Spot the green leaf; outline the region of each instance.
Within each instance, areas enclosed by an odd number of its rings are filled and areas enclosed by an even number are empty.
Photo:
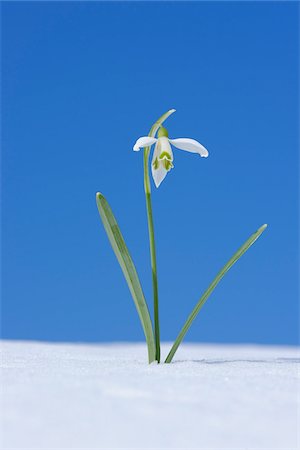
[[[255,233],[251,235],[248,239],[237,251],[227,263],[220,271],[204,293],[188,318],[179,334],[176,339],[164,363],[170,363],[172,360],[179,346],[190,327],[192,323],[210,295],[213,291],[217,285],[226,273],[238,260],[260,236],[266,228],[268,224],[263,224]]]
[[[155,360],[155,348],[152,324],[149,312],[136,269],[133,262],[113,213],[108,203],[103,195],[99,191],[96,195],[96,200],[100,216],[102,220],[105,230],[122,270],[135,304],[143,329],[146,339],[148,350],[148,355],[149,363]]]

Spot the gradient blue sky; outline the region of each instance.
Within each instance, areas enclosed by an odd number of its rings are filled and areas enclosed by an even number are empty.
[[[132,300],[99,218],[95,203],[95,192],[101,190],[110,202],[137,266],[148,300],[151,306],[151,284],[142,173],[142,155],[132,152],[134,140],[147,133],[153,121],[169,108],[178,110],[167,123],[171,137],[190,137],[200,140],[211,152],[206,160],[175,149],[175,168],[158,190],[153,187],[153,204],[157,238],[162,340],[172,340],[201,294],[218,270],[249,235],[267,221],[269,229],[226,276],[200,313],[186,338],[190,341],[281,344],[297,344],[298,296],[298,84],[298,4],[291,2],[193,2],[178,3],[114,2],[2,2],[2,38],[3,250],[2,337],[12,339],[34,339],[64,341],[115,341],[143,340],[143,335]]]

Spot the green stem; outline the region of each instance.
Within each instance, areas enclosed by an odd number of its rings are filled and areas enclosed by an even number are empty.
[[[146,180],[145,178],[145,191],[147,212],[148,226],[149,235],[150,251],[151,261],[152,279],[153,289],[154,311],[154,333],[155,337],[156,359],[160,363],[160,341],[159,318],[159,312],[158,289],[157,272],[156,253],[155,240],[153,218],[152,210],[151,193],[147,188],[147,185],[149,181],[149,174]],[[144,163],[145,171],[148,170],[148,160],[149,158],[145,151],[144,156]]]
[[[150,147],[146,147],[144,151],[144,186],[146,201],[147,214],[148,226],[150,249],[151,264],[153,289],[154,309],[154,329],[156,353],[156,360],[160,363],[160,340],[159,317],[159,308],[158,287],[157,272],[156,253],[154,229],[151,196],[151,188],[149,174],[149,161]],[[155,122],[150,131],[149,136],[154,137],[157,131],[162,124],[175,110],[173,108],[163,115]]]

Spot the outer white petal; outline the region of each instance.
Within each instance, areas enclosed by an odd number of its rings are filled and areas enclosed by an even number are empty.
[[[156,158],[158,158],[160,154],[161,150],[161,144],[160,140],[157,139],[156,141],[156,145],[155,145],[153,154],[151,166],[152,166]]]
[[[136,142],[133,148],[134,151],[139,151],[141,147],[142,148],[145,147],[150,146],[156,142],[157,140],[157,139],[153,137],[146,136],[144,137],[140,137]]]
[[[187,138],[180,138],[176,139],[169,139],[170,143],[179,149],[194,153],[198,153],[199,155],[203,157],[207,157],[209,153],[207,149],[197,141],[193,139]]]

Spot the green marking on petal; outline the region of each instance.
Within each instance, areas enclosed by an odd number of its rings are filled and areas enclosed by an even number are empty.
[[[164,167],[167,171],[169,171],[174,167],[171,161],[166,159],[164,159],[162,163],[163,163]]]
[[[156,157],[152,164],[154,169],[157,170],[159,166],[159,162],[157,157]]]
[[[160,154],[159,158],[160,160],[165,159],[170,160],[168,161],[172,161],[172,157],[171,154],[166,151],[164,151]]]

